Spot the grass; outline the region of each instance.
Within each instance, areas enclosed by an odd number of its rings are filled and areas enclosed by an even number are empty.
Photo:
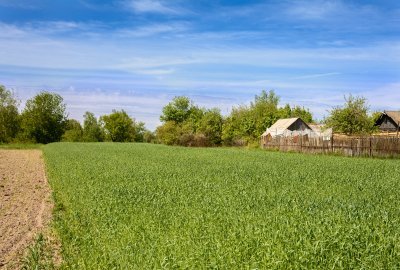
[[[196,269],[200,268],[229,269],[393,269],[400,267],[400,164],[397,160],[387,160],[304,155],[293,153],[254,151],[235,149],[211,149],[172,147],[147,144],[88,143],[84,144],[59,143],[43,146],[50,182],[54,192],[56,204],[55,226],[62,241],[63,267],[75,269]]]
[[[56,269],[54,264],[53,259],[52,249],[49,243],[49,240],[42,234],[44,233],[39,233],[36,238],[34,243],[28,248],[27,253],[23,259],[21,269],[26,270],[47,270]]]

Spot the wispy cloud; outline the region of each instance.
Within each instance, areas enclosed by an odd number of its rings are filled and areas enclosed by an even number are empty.
[[[319,19],[324,19],[329,18],[333,15],[338,13],[342,13],[348,9],[341,1],[335,0],[313,0],[311,1],[294,1],[290,2],[289,6],[286,11],[288,15],[294,17],[302,19],[308,19],[312,20]]]
[[[253,1],[254,4],[239,4],[235,2],[217,1],[210,3],[176,0],[117,0],[100,4],[94,0],[74,0],[83,13],[88,12],[90,16],[72,15],[66,11],[63,15],[52,14],[53,22],[47,17],[30,14],[31,18],[11,19],[0,19],[0,83],[16,89],[22,98],[30,97],[42,89],[57,91],[65,97],[71,117],[80,119],[86,109],[92,111],[98,115],[122,108],[141,121],[145,121],[151,127],[156,127],[162,107],[175,95],[187,95],[205,107],[219,106],[224,113],[228,113],[231,106],[249,102],[262,89],[275,89],[282,98],[282,103],[296,104],[308,107],[320,118],[333,106],[343,104],[343,94],[351,93],[364,95],[376,104],[396,109],[396,104],[400,104],[399,95],[399,82],[400,48],[398,16],[399,12],[386,11],[376,4],[370,7],[362,1],[318,0]],[[46,12],[50,12],[58,4],[52,3]],[[201,16],[188,16],[191,12],[198,12]]]
[[[37,9],[38,7],[37,2],[36,4],[34,3],[38,1],[32,1],[26,2],[28,1],[14,1],[4,0],[0,0],[0,6],[16,8],[23,9]]]
[[[175,35],[182,32],[187,31],[189,28],[187,23],[167,23],[165,24],[152,24],[141,26],[134,28],[129,28],[121,29],[116,31],[115,34],[121,37],[130,38],[146,37],[151,36],[165,34],[171,34]]]
[[[294,77],[291,79],[296,80],[309,79],[325,77],[339,75],[342,73],[336,72],[331,72],[329,73],[325,73],[313,74],[305,75]]]
[[[181,13],[182,11],[181,9],[167,5],[166,2],[161,1],[157,0],[128,0],[124,2],[124,6],[128,8],[137,13],[156,13],[170,15],[176,15]]]
[[[400,77],[399,82],[395,82],[382,85],[378,87],[365,91],[361,91],[359,94],[367,98],[372,110],[380,111],[387,110],[400,110]]]

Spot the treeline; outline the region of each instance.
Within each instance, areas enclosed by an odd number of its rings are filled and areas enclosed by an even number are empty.
[[[307,123],[315,122],[309,110],[299,106],[292,107],[288,104],[282,107],[279,106],[279,98],[274,91],[261,91],[250,104],[234,107],[229,115],[223,116],[218,108],[209,109],[200,107],[187,97],[183,96],[176,97],[162,109],[160,119],[162,123],[154,132],[147,130],[143,122],[138,122],[124,111],[113,110],[110,114],[97,117],[91,112],[86,112],[83,117],[83,125],[76,120],[67,118],[66,107],[61,96],[50,92],[42,92],[27,101],[24,109],[19,114],[17,101],[10,90],[0,85],[0,143],[21,142],[47,143],[60,141],[81,142],[101,142],[105,141],[122,142],[149,142],[170,145],[195,146],[239,146],[253,144],[258,146],[259,138],[263,132],[280,118],[300,117]],[[323,120],[327,127],[332,127],[334,131],[351,135],[356,134],[368,134],[375,131],[374,123],[379,113],[370,114],[365,98],[349,96],[345,100],[345,104],[340,107],[335,107],[329,112],[329,116]]]
[[[94,114],[88,111],[84,115],[83,127],[77,120],[67,118],[66,107],[61,96],[57,94],[44,91],[35,96],[27,101],[24,109],[19,114],[18,107],[19,103],[13,95],[11,91],[6,89],[4,86],[0,86],[0,143],[21,142],[46,143],[62,141],[79,142],[101,142],[105,141],[122,142],[140,142],[153,140],[153,134],[145,128],[144,123],[135,121],[135,119],[130,117],[124,110],[119,111],[113,110],[111,114],[102,116],[97,119]]]
[[[196,146],[240,145],[247,145],[253,143],[258,144],[261,134],[278,119],[292,117],[300,117],[309,123],[313,121],[312,115],[309,110],[298,106],[292,107],[288,104],[283,107],[278,107],[279,97],[272,91],[262,91],[260,95],[255,97],[254,101],[247,105],[243,105],[233,108],[229,116],[224,117],[218,108],[207,109],[198,107],[187,96],[176,97],[168,104],[163,109],[160,119],[163,124],[156,129],[155,135],[158,142],[169,145]]]

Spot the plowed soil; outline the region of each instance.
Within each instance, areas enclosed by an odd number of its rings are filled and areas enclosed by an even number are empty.
[[[0,150],[0,269],[18,269],[24,252],[29,245],[33,242],[35,235],[47,225],[50,219],[52,206],[50,194],[50,189],[46,178],[44,164],[41,150]]]

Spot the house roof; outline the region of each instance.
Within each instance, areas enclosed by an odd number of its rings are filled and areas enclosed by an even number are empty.
[[[309,127],[315,132],[322,132],[322,130],[324,126],[325,125],[319,124],[308,124]]]
[[[384,113],[394,120],[396,123],[396,124],[400,123],[400,111],[384,111]]]
[[[286,118],[284,119],[280,119],[275,122],[269,129],[271,130],[275,129],[276,130],[284,130],[289,128],[290,126],[291,125],[299,119],[300,118]]]

